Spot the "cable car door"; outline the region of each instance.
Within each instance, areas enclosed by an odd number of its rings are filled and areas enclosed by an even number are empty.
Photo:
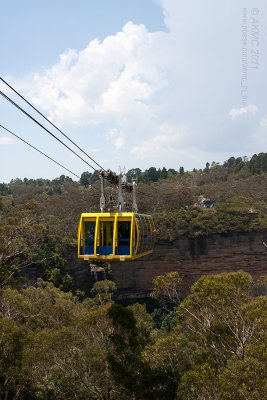
[[[96,250],[97,255],[112,255],[113,253],[113,247],[114,225],[114,221],[111,219],[103,219],[99,218],[98,223],[97,245],[97,252]]]

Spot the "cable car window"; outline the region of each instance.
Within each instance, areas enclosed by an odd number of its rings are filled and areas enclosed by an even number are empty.
[[[97,254],[104,255],[109,255],[113,253],[113,233],[114,225],[113,221],[100,221],[99,224],[99,244],[97,247]]]
[[[137,252],[138,240],[137,229],[138,229],[136,225],[136,223],[134,223],[133,226],[133,250],[132,254],[134,255],[138,254],[135,252]]]
[[[155,227],[153,219],[150,217],[151,227],[152,244],[152,246],[153,246],[155,238]]]
[[[139,233],[139,244],[138,253],[143,253],[144,249],[144,228],[142,218],[143,217],[139,215],[137,219],[138,223]]]
[[[142,231],[142,227],[139,217],[139,215],[136,215],[137,228],[139,235],[139,239],[137,251],[137,254],[140,254],[141,246],[141,241]]]
[[[148,249],[151,249],[153,245],[153,232],[152,221],[150,217],[147,218],[148,230]]]
[[[144,217],[143,221],[144,225],[144,251],[150,250],[149,249],[150,246],[149,241],[149,225],[148,218]]]
[[[118,243],[117,254],[120,255],[130,255],[130,248],[131,228],[131,221],[119,221],[118,224]]]
[[[145,252],[147,249],[147,228],[146,217],[142,217],[143,231],[143,245],[142,252]]]
[[[142,253],[146,251],[146,221],[144,217],[142,215],[141,220],[143,233],[142,244]]]
[[[84,224],[84,244],[85,242],[84,250],[84,254],[94,254],[94,248],[95,230],[95,225],[96,225],[95,221],[86,221]]]

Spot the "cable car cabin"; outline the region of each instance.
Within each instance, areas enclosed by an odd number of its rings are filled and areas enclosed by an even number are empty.
[[[103,213],[83,213],[81,216],[78,231],[78,257],[85,260],[129,261],[152,253],[154,245],[154,226],[152,216],[130,212],[111,213],[105,212]]]

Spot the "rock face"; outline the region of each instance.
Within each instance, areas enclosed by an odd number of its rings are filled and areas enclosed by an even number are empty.
[[[66,251],[65,257],[67,261],[65,265],[64,270],[72,276],[73,280],[73,288],[81,290],[87,293],[90,291],[92,284],[92,279],[90,265],[88,262],[84,262],[83,260],[77,259],[77,248],[73,248]]]
[[[66,262],[64,268],[64,272],[70,274],[73,279],[73,289],[83,291],[87,294],[89,293],[93,283],[92,280],[91,268],[89,263],[77,259],[77,251],[76,247],[72,248],[70,246],[64,255]],[[28,266],[18,273],[18,277],[20,278],[20,287],[27,287],[33,285],[35,285],[38,278],[44,279],[45,273],[45,267],[38,265],[34,265],[29,267]]]
[[[180,273],[184,278],[184,285],[182,289],[182,295],[185,296],[188,292],[191,285],[203,275],[242,270],[248,272],[255,278],[259,277],[267,274],[267,250],[263,243],[267,243],[267,229],[266,231],[243,233],[237,233],[226,235],[217,235],[206,237],[193,238],[181,237],[171,242],[167,241],[159,241],[156,245],[153,254],[147,257],[130,262],[112,263],[112,268],[114,279],[118,287],[117,298],[130,298],[147,297],[152,287],[152,280],[155,276],[163,274],[167,272],[176,271]]]

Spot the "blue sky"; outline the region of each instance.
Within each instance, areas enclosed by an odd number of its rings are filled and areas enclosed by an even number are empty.
[[[206,162],[222,162],[231,156],[249,156],[267,150],[267,120],[266,39],[267,5],[264,0],[211,1],[150,0],[52,1],[16,0],[12,2],[0,0],[2,17],[0,27],[0,75],[15,87],[103,166],[115,170],[125,166],[127,170],[137,166],[143,169],[153,166],[179,169],[181,165],[186,169],[203,168]],[[8,181],[13,178],[53,178],[65,172],[0,129],[0,181]],[[79,175],[89,168],[1,98],[0,103],[0,123],[16,133]],[[0,89],[29,110],[21,101],[0,84]]]

